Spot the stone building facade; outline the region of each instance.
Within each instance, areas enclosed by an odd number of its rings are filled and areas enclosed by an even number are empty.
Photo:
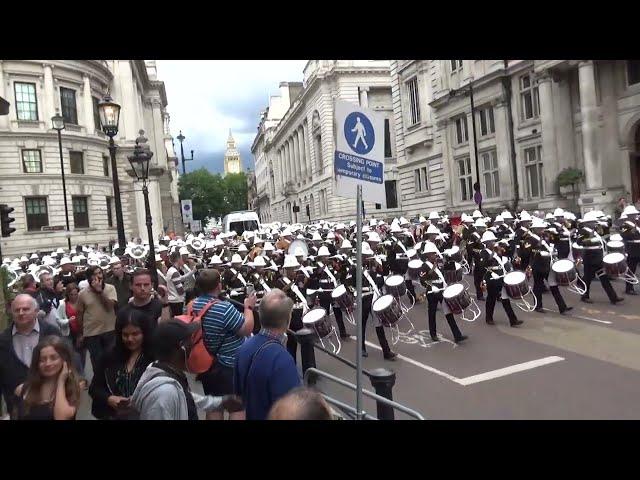
[[[303,84],[290,82],[281,84],[281,93],[278,101],[272,97],[269,108],[263,116],[252,150],[256,164],[258,205],[264,218],[285,222],[304,222],[322,219],[345,220],[355,218],[356,204],[354,199],[334,196],[333,153],[336,147],[333,122],[335,101],[339,99],[378,111],[385,116],[385,172],[389,207],[364,203],[367,216],[384,216],[400,211],[395,194],[397,178],[393,104],[388,61],[374,60],[310,60],[305,67]],[[274,103],[279,111],[273,112]]]
[[[0,95],[11,103],[9,116],[0,116],[0,202],[13,206],[16,231],[8,238],[2,238],[2,252],[7,257],[40,250],[44,251],[67,246],[67,231],[48,231],[54,227],[66,226],[57,131],[52,129],[51,119],[59,110],[65,119],[66,127],[62,132],[62,149],[67,189],[71,244],[106,244],[117,239],[115,207],[107,138],[100,130],[97,106],[108,91],[116,102],[121,105],[119,132],[114,141],[118,144],[117,160],[126,238],[147,237],[141,188],[131,180],[132,171],[126,157],[132,153],[139,130],[143,129],[153,152],[152,169],[156,174],[150,181],[149,189],[155,236],[179,221],[176,166],[169,128],[169,119],[164,84],[156,78],[154,62],[119,60],[46,60],[1,60],[0,65]]]

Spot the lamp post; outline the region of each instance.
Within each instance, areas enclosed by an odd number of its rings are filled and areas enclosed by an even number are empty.
[[[191,158],[185,158],[184,154],[183,145],[183,141],[187,138],[182,134],[181,129],[177,138],[178,139],[180,143],[181,153],[182,166],[183,170],[183,175],[187,174],[186,173],[186,170],[185,161],[192,161],[193,159],[193,155],[194,151],[192,149],[191,152]]]
[[[98,105],[101,127],[103,131],[109,138],[109,149],[111,161],[112,179],[113,184],[116,214],[118,245],[117,255],[120,255],[124,250],[126,246],[120,191],[116,157],[116,146],[113,139],[118,133],[119,118],[121,107],[113,101],[108,92],[104,99]]]
[[[157,270],[155,264],[155,248],[152,227],[152,219],[149,200],[148,183],[150,161],[153,155],[147,142],[147,138],[144,135],[144,130],[140,130],[133,153],[128,159],[130,163],[137,180],[142,182],[142,189],[144,201],[149,250],[146,265],[151,274],[154,285],[154,288],[158,288]]]
[[[474,185],[474,190],[479,196],[480,201],[478,202],[479,210],[482,211],[481,207],[482,205],[480,183],[479,162],[477,140],[475,116],[475,108],[472,82],[468,85],[459,89],[451,89],[449,94],[451,98],[455,96],[460,92],[469,93],[472,121],[472,129],[474,140],[474,149],[476,173],[476,182]]]
[[[68,248],[71,252],[71,242],[70,238],[71,234],[70,230],[68,208],[65,173],[62,147],[61,132],[65,127],[64,117],[56,109],[56,115],[52,117],[52,127],[57,131],[59,148],[59,153],[61,168],[61,172],[64,202],[67,236]]]

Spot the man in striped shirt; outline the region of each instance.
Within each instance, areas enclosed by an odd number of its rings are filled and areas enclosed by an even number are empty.
[[[169,303],[172,315],[174,316],[182,314],[185,300],[185,291],[184,282],[195,274],[196,270],[191,270],[182,276],[180,270],[184,264],[184,263],[178,250],[171,253],[170,258],[172,265],[169,269],[166,276]]]
[[[236,355],[245,338],[252,333],[254,326],[253,308],[256,302],[256,296],[254,292],[244,300],[244,316],[229,301],[218,301],[207,311],[202,319],[202,326],[205,348],[215,358],[214,363],[209,371],[199,375],[197,379],[202,382],[204,393],[208,395],[219,396],[230,395],[234,393],[234,368]],[[219,272],[214,269],[201,270],[196,285],[197,290],[204,293],[193,301],[193,312],[196,316],[204,306],[220,294],[222,286]],[[224,412],[220,411],[207,412],[207,420],[222,420]],[[244,411],[229,413],[230,419],[244,419]]]

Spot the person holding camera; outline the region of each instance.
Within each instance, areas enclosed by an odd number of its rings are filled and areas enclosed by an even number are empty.
[[[76,345],[79,349],[84,344],[89,351],[92,368],[95,370],[102,354],[111,348],[115,340],[115,326],[116,316],[115,309],[117,302],[117,292],[113,285],[105,284],[103,272],[99,266],[89,266],[86,272],[89,287],[80,291],[77,306],[77,320],[79,331],[76,340]]]

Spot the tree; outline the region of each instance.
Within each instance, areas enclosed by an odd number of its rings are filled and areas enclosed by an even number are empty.
[[[559,187],[572,186],[572,196],[575,203],[575,186],[580,183],[583,179],[583,173],[580,169],[572,168],[566,168],[559,173],[557,178],[557,182]]]
[[[247,209],[247,181],[244,173],[230,174],[223,178],[220,174],[213,174],[203,167],[193,172],[181,176],[179,180],[179,194],[181,199],[191,199],[193,204],[193,219],[201,220],[203,224],[212,218],[222,217],[232,211]]]

